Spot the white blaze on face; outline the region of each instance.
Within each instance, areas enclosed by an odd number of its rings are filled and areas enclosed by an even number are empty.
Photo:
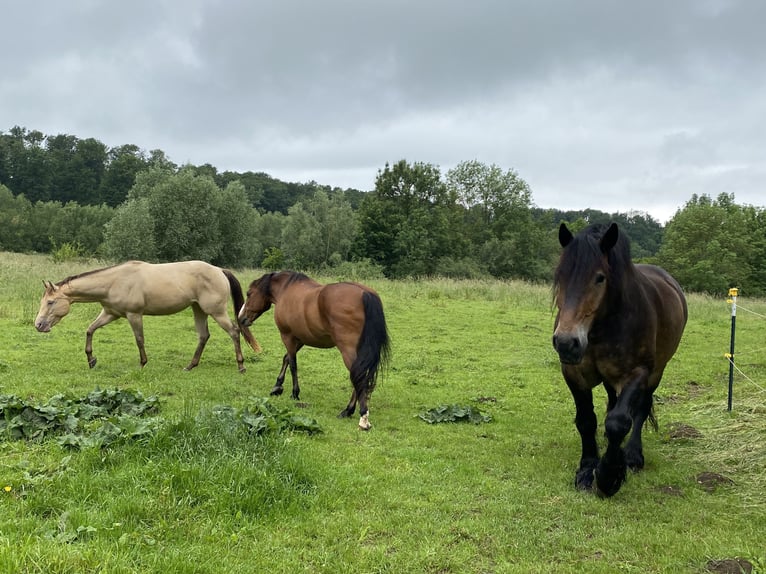
[[[581,348],[586,348],[588,340],[588,333],[590,325],[586,325],[582,322],[578,322],[573,328],[568,329],[566,333],[563,333],[560,327],[556,329],[554,335],[559,336],[565,335],[568,338],[576,338],[579,342]]]

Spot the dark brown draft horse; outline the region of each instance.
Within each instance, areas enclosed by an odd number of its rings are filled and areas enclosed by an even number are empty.
[[[292,398],[298,401],[300,390],[298,380],[296,354],[304,345],[320,348],[337,347],[350,374],[353,390],[349,404],[338,416],[347,418],[354,413],[358,400],[360,409],[359,427],[364,430],[370,429],[367,401],[374,388],[379,368],[386,363],[389,353],[389,339],[381,299],[373,289],[357,283],[345,282],[323,285],[300,273],[285,271],[267,274],[252,282],[247,292],[246,302],[239,314],[240,324],[249,326],[274,304],[274,319],[286,349],[281,369],[271,395],[282,394],[286,368],[290,367],[293,385]]]
[[[659,384],[666,365],[677,349],[687,320],[687,305],[680,286],[667,272],[655,266],[631,263],[629,242],[616,225],[591,225],[574,236],[563,222],[559,230],[559,240],[563,250],[554,278],[555,300],[558,309],[552,343],[559,355],[563,376],[573,396],[576,410],[575,424],[582,440],[582,454],[574,485],[581,489],[592,489],[601,496],[612,496],[619,490],[626,477],[626,467],[636,471],[644,467],[641,433],[647,417],[653,422],[653,393]],[[608,400],[605,427],[607,445],[604,456],[600,459],[596,438],[597,420],[594,412],[592,389],[601,383],[605,386]],[[622,443],[632,426],[632,433],[624,448]]]
[[[72,302],[99,302],[102,306],[101,312],[86,331],[86,354],[89,366],[94,367],[97,361],[92,352],[92,338],[95,330],[122,317],[127,318],[132,328],[138,348],[142,368],[146,363],[142,316],[175,314],[191,306],[199,339],[197,348],[187,370],[197,366],[209,337],[207,319],[210,315],[229,335],[233,342],[240,373],[245,371],[240,343],[240,329],[225,311],[229,296],[233,299],[235,316],[245,300],[240,283],[231,271],[219,268],[201,261],[193,261],[159,264],[153,264],[137,261],[128,262],[68,277],[56,284],[44,281],[45,289],[35,323],[36,330],[48,333],[69,311]],[[254,351],[260,351],[259,343],[246,327],[241,332]]]

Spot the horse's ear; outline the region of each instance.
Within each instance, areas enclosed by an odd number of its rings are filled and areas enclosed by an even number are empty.
[[[573,235],[564,222],[561,222],[559,229],[559,242],[562,247],[566,247],[573,239]]]
[[[616,244],[618,239],[619,233],[618,227],[616,223],[612,223],[602,237],[599,243],[602,252],[606,253],[613,248]]]

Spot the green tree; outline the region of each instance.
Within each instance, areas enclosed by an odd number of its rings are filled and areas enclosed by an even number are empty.
[[[356,230],[356,216],[350,204],[346,202],[341,194],[334,194],[331,198],[324,190],[317,190],[313,197],[297,203],[291,207],[282,230],[282,250],[288,264],[297,269],[315,269],[331,265],[331,261],[348,260]]]
[[[178,261],[196,259],[210,262],[219,259],[222,253],[221,236],[221,226],[217,213],[219,189],[209,176],[195,176],[192,170],[182,170],[177,174],[170,175],[162,181],[155,185],[148,196],[148,208],[155,224],[154,235],[158,257],[164,261]]]
[[[382,266],[387,276],[397,277],[435,274],[439,261],[445,258],[460,259],[464,256],[467,245],[462,229],[462,216],[455,193],[450,191],[442,180],[439,169],[431,164],[419,163],[410,164],[403,159],[393,166],[386,165],[384,169],[378,172],[374,191],[364,198],[359,209],[359,231],[354,251],[358,257],[367,258]]]
[[[233,181],[222,190],[214,194],[216,201],[215,209],[220,228],[219,233],[221,245],[221,252],[218,257],[210,262],[218,265],[234,267],[254,266],[262,257],[263,247],[257,236],[257,221],[260,215],[251,205],[243,184],[238,181]]]
[[[750,261],[751,274],[748,283],[743,286],[744,294],[749,295],[757,295],[762,297],[766,296],[766,208],[760,207],[747,206],[743,208],[745,213],[751,246],[750,257]]]
[[[51,247],[58,247],[66,243],[80,245],[84,253],[92,255],[98,253],[104,241],[105,225],[114,217],[114,209],[104,205],[88,205],[82,206],[75,202],[69,202],[62,206],[59,202],[55,202],[55,213],[48,229],[48,236],[51,242]]]
[[[100,184],[99,194],[100,200],[110,206],[115,207],[125,201],[136,180],[137,174],[149,168],[144,154],[137,145],[124,145],[109,150],[104,174]]]
[[[531,191],[527,183],[513,170],[504,171],[496,165],[487,165],[477,161],[467,161],[459,164],[448,172],[446,178],[448,188],[453,192],[464,209],[464,227],[469,238],[474,259],[493,276],[503,278],[521,278],[533,280],[548,279],[555,257],[555,246],[548,240],[545,228],[534,221],[531,212]]]
[[[33,250],[33,235],[39,231],[35,228],[34,216],[32,204],[22,194],[14,197],[10,189],[0,183],[0,250],[4,251],[23,252]]]
[[[45,201],[50,199],[50,174],[46,165],[45,135],[36,130],[29,131],[25,128],[14,126],[4,138],[5,142],[5,155],[4,162],[5,180],[0,182],[7,186],[15,196],[22,194],[33,203],[40,200]]]
[[[178,261],[199,259],[223,266],[249,266],[260,260],[263,248],[257,236],[258,213],[251,207],[243,186],[236,181],[221,190],[209,175],[197,175],[194,168],[186,167],[175,173],[172,166],[157,165],[138,173],[135,184],[128,193],[128,200],[118,210],[114,221],[108,226],[106,251],[119,259],[134,258],[162,261]],[[143,248],[138,241],[146,238],[147,245]]]
[[[722,193],[715,201],[706,195],[694,195],[674,216],[667,224],[657,261],[676,278],[685,290],[716,294],[725,294],[730,286],[748,287],[752,271],[753,245],[751,230],[745,210],[734,203],[734,195]]]
[[[153,262],[158,260],[157,250],[154,238],[155,223],[149,208],[149,202],[147,198],[128,199],[117,208],[113,217],[105,226],[104,254],[115,261],[138,260]]]

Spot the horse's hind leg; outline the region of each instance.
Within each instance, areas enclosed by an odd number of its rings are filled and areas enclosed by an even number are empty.
[[[228,333],[233,342],[237,364],[240,373],[244,373],[246,369],[244,366],[244,357],[241,349],[240,334],[240,330],[236,323],[232,321],[225,311],[218,314],[211,314],[212,317],[221,328]]]
[[[194,317],[195,325],[198,335],[198,344],[194,354],[190,363],[186,366],[184,370],[189,371],[198,365],[206,344],[210,337],[207,321],[208,315],[195,302],[192,306]]]
[[[350,376],[353,389],[349,402],[345,409],[339,414],[339,418],[352,417],[358,402],[360,418],[358,425],[361,430],[369,430],[372,426],[369,420],[369,411],[367,403],[370,392],[370,378],[371,374],[367,372],[360,372],[355,366],[357,359],[357,351],[351,346],[351,350],[344,348],[341,352],[344,362],[349,371]]]
[[[352,392],[348,405],[339,413],[338,418],[343,418],[350,417],[355,411],[357,403],[357,394],[355,388]]]
[[[91,368],[95,367],[97,360],[93,354],[92,349],[92,341],[94,332],[105,325],[119,318],[120,317],[108,313],[104,308],[102,310],[95,320],[91,323],[86,331],[86,340],[85,351],[89,367]]]

